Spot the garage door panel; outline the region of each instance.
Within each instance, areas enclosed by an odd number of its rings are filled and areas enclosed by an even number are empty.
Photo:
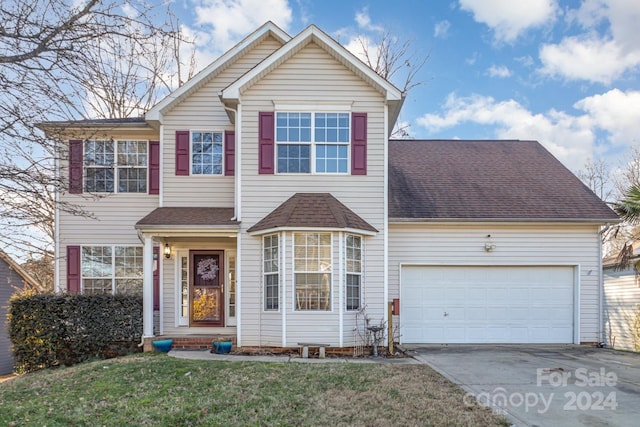
[[[401,329],[402,341],[408,343],[502,343],[571,343],[573,339],[574,305],[574,267],[461,267],[403,267],[401,289]]]

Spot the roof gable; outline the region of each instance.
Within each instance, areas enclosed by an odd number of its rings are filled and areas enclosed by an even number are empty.
[[[310,25],[275,52],[223,90],[221,98],[227,105],[234,106],[238,103],[242,93],[273,70],[311,43],[315,43],[337,60],[385,96],[385,100],[389,106],[389,129],[390,133],[398,116],[404,100],[405,94],[388,81],[379,75],[340,44],[316,26]]]
[[[27,285],[40,289],[38,282],[10,257],[7,253],[0,249],[0,262],[5,262],[9,268],[17,274]]]
[[[363,219],[329,193],[296,193],[261,220],[246,231],[250,233],[262,234],[280,229],[335,229],[352,230],[367,234],[374,234],[378,231]]]
[[[435,220],[458,221],[581,221],[601,223],[618,221],[618,216],[586,186],[540,144],[532,141],[391,140],[389,148],[389,216],[391,220],[408,221]]]
[[[161,120],[163,114],[170,110],[187,97],[196,91],[244,54],[270,35],[284,44],[292,38],[289,35],[273,23],[269,21],[238,43],[179,88],[167,96],[146,113],[145,120],[152,122]]]

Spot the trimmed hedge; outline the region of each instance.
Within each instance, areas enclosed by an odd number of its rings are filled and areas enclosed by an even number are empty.
[[[61,365],[69,366],[89,359],[114,357],[136,351],[143,332],[142,298],[138,296],[117,295],[45,294],[28,293],[16,294],[10,299],[8,316],[9,334],[12,345],[16,371],[20,373]]]

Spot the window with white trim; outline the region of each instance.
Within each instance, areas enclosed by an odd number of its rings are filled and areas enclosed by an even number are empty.
[[[198,131],[191,131],[191,171],[193,175],[223,175],[223,132]]]
[[[271,235],[263,237],[263,259],[264,291],[264,310],[279,310],[279,242],[278,235]]]
[[[347,311],[358,310],[361,308],[362,296],[362,241],[361,237],[353,235],[347,235],[345,244],[346,252],[346,278],[345,282],[346,288],[346,296],[345,301]]]
[[[349,159],[351,136],[350,113],[281,112],[277,112],[275,133],[276,145],[277,173],[292,173],[345,174],[349,172]]]
[[[147,193],[148,141],[126,140],[86,140],[84,144],[84,191],[96,193]]]
[[[136,246],[83,246],[81,258],[82,292],[86,294],[114,294],[118,293],[142,295],[143,287],[143,248]]]
[[[332,264],[332,238],[331,233],[294,233],[294,299],[295,309],[299,311],[331,311]]]

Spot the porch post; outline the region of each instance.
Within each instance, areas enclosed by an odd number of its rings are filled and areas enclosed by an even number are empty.
[[[143,338],[153,337],[153,263],[153,239],[149,236],[144,236],[143,261],[144,270],[143,281]]]

